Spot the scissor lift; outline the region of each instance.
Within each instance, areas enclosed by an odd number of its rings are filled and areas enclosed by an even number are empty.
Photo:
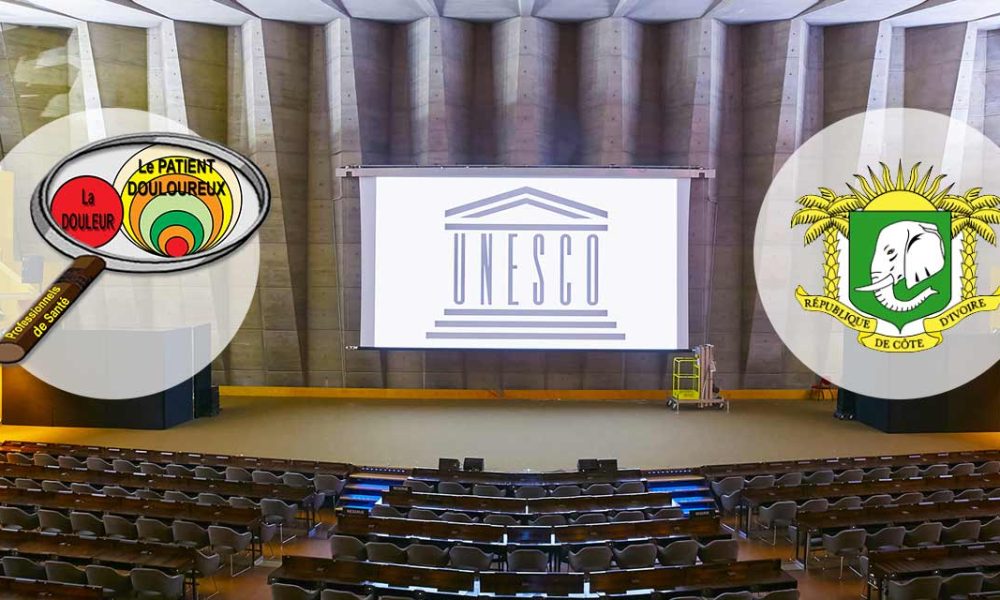
[[[713,346],[707,344],[695,347],[693,356],[687,356],[675,357],[673,361],[672,386],[671,396],[667,399],[667,406],[675,410],[679,410],[681,406],[690,406],[698,408],[715,408],[728,410],[728,402],[715,392],[714,381],[715,366]]]

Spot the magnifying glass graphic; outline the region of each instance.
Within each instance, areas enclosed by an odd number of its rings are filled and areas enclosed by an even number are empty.
[[[263,222],[270,208],[270,189],[262,172],[250,160],[219,144],[193,136],[170,133],[145,133],[110,137],[77,149],[57,163],[38,184],[31,198],[31,219],[40,236],[57,251],[75,260],[42,292],[38,300],[0,338],[0,364],[14,364],[24,359],[104,270],[127,273],[166,273],[196,268],[229,255],[250,239]]]

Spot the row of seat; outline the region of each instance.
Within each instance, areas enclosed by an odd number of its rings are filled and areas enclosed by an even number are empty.
[[[291,584],[275,583],[271,585],[272,600],[377,600],[374,595],[363,596],[344,591],[327,589],[323,590],[314,590]],[[753,595],[750,591],[725,592],[710,598],[700,596],[691,596],[675,597],[674,600],[753,600]],[[799,596],[798,590],[783,590],[771,592],[758,597],[761,600],[798,600]],[[413,600],[409,597],[384,594],[379,594],[378,600]]]
[[[147,475],[185,477],[224,481],[254,483],[270,485],[285,485],[295,487],[312,488],[331,497],[338,497],[344,488],[345,480],[335,475],[321,473],[310,476],[294,471],[290,471],[279,474],[265,470],[250,471],[239,467],[227,467],[222,471],[206,466],[189,467],[177,464],[160,465],[152,462],[142,462],[137,464],[123,459],[115,459],[110,462],[98,456],[90,456],[83,460],[65,455],[56,457],[43,453],[36,453],[31,456],[16,452],[7,452],[6,459],[7,463],[69,469],[83,469],[100,472],[110,472],[127,475],[142,474]]]
[[[105,538],[177,545],[201,551],[206,550],[214,554],[219,554],[228,559],[231,573],[235,573],[235,558],[248,552],[253,539],[251,532],[239,532],[229,527],[212,525],[206,528],[196,523],[182,520],[175,520],[168,524],[156,519],[139,517],[134,521],[120,515],[104,515],[100,518],[88,512],[71,511],[68,516],[58,511],[41,508],[34,514],[17,507],[0,507],[0,528],[12,531],[34,531],[72,535],[90,538]],[[278,527],[264,522],[261,527],[261,544],[270,543],[279,531]]]
[[[849,469],[836,473],[832,470],[820,470],[809,473],[799,472],[791,472],[780,475],[758,475],[747,478],[740,476],[727,477],[710,482],[711,489],[718,496],[727,495],[741,489],[761,489],[805,485],[821,485],[835,483],[846,483],[871,482],[883,480],[899,480],[938,477],[949,475],[958,477],[976,474],[988,475],[1000,473],[1000,461],[990,461],[977,466],[972,462],[961,463],[951,466],[942,463],[928,466],[922,469],[914,465],[908,465],[893,469],[889,467],[876,467],[866,470],[858,468]]]
[[[937,575],[931,576],[924,576],[902,581],[890,580],[886,586],[885,597],[889,600],[935,600],[939,599],[948,600],[959,598],[966,598],[970,595],[986,591],[1000,591],[1000,572],[988,575],[981,572],[966,572],[956,574],[946,577]]]
[[[795,522],[797,514],[820,512],[831,510],[845,510],[889,506],[900,506],[924,503],[946,503],[956,501],[966,501],[981,500],[984,496],[983,490],[967,490],[958,495],[948,490],[941,490],[927,496],[917,492],[904,493],[894,498],[888,494],[874,495],[864,500],[857,496],[844,497],[833,503],[824,498],[811,499],[799,504],[791,500],[775,502],[769,505],[760,507],[757,514],[757,523],[764,528],[769,530],[787,526]],[[996,518],[983,528],[986,534],[1000,536],[1000,518]]]
[[[589,485],[585,488],[577,485],[558,485],[550,490],[543,486],[537,485],[521,485],[513,488],[513,497],[523,499],[530,499],[548,497],[574,497],[584,495],[603,495],[644,493],[648,490],[642,481],[631,481],[622,483],[616,486],[608,483],[597,483]],[[481,484],[475,484],[470,487],[457,482],[446,481],[438,482],[436,487],[424,481],[412,479],[407,479],[403,485],[416,492],[449,494],[454,495],[470,495],[492,497],[508,497],[508,488],[493,485]]]
[[[232,466],[219,470],[212,467],[199,465],[191,467],[170,463],[164,465],[152,462],[135,463],[124,459],[113,459],[109,461],[99,456],[89,456],[82,460],[70,455],[54,456],[40,451],[30,455],[20,452],[5,452],[6,463],[24,466],[53,467],[67,470],[90,471],[123,475],[142,475],[175,477],[284,486],[315,489],[332,497],[341,494],[346,481],[336,475],[320,473],[307,475],[297,471],[290,471],[278,473],[267,470],[250,470]]]
[[[814,498],[803,502],[810,506],[814,512],[825,510],[835,510],[853,508],[865,508],[892,505],[896,506],[926,503],[944,503],[956,501],[978,501],[987,498],[993,499],[1000,498],[1000,489],[985,490],[980,488],[968,488],[956,493],[950,489],[937,490],[926,494],[917,491],[905,492],[894,497],[889,494],[874,494],[863,499],[859,496],[843,496],[832,502],[824,498]],[[723,511],[728,513],[734,511],[739,505],[742,499],[742,490],[738,490],[732,493],[720,496],[719,503]],[[817,508],[824,505],[828,508]],[[781,502],[795,502],[790,500]]]
[[[125,598],[137,593],[141,597],[153,597],[165,600],[181,600],[185,594],[184,586],[185,578],[184,574],[170,575],[160,570],[141,567],[134,568],[127,572],[121,572],[108,566],[92,564],[81,567],[65,561],[49,560],[40,563],[23,557],[13,556],[5,556],[0,559],[3,576],[23,579],[79,585],[90,585],[102,588],[105,597]]]
[[[934,521],[922,523],[911,529],[900,526],[889,526],[872,533],[862,528],[845,529],[833,534],[822,534],[821,545],[827,556],[839,558],[842,577],[845,561],[865,556],[868,551],[889,551],[898,550],[904,547],[921,547],[942,544],[967,544],[990,541],[1000,541],[1000,517],[996,517],[985,527],[978,520],[961,520],[949,526]]]
[[[529,519],[527,525],[544,526],[561,526],[571,524],[592,524],[612,522],[631,522],[652,519],[666,519],[681,518],[685,515],[680,507],[668,507],[659,509],[641,510],[621,510],[612,515],[603,512],[585,513],[571,519],[564,514],[542,514]],[[515,516],[507,514],[488,514],[480,518],[458,511],[445,511],[441,513],[427,509],[414,508],[404,513],[392,506],[377,504],[371,509],[371,515],[379,517],[405,518],[423,520],[437,520],[462,523],[482,523],[494,525],[513,526],[522,524]]]
[[[620,548],[612,546],[591,546],[567,553],[566,561],[572,571],[580,572],[605,571],[614,565],[621,569],[649,568],[658,562],[664,566],[690,566],[701,562],[707,564],[736,562],[738,555],[738,542],[730,539],[713,540],[703,545],[692,539],[675,540],[662,546],[650,542],[626,545]],[[332,557],[339,560],[352,560],[437,567],[449,567],[481,571],[488,570],[495,564],[499,565],[500,557],[473,546],[459,544],[446,548],[434,545],[416,543],[403,547],[387,542],[365,542],[350,536],[334,535],[331,539]],[[545,572],[549,570],[549,556],[541,550],[519,549],[508,552],[506,556],[507,570],[522,572]]]

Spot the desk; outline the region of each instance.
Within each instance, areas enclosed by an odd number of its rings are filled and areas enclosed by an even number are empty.
[[[852,496],[864,497],[879,494],[896,495],[907,492],[930,492],[940,490],[948,490],[959,491],[972,488],[980,488],[986,490],[993,488],[1000,488],[1000,474],[992,475],[975,475],[956,477],[916,478],[904,480],[886,480],[840,484],[806,485],[760,489],[747,489],[742,492],[740,508],[738,512],[738,529],[746,534],[748,528],[751,514],[756,507],[779,501],[790,500],[798,502],[815,498],[827,498],[831,499]]]
[[[67,584],[40,580],[36,581],[6,577],[0,577],[0,595],[6,600],[37,600],[41,598],[53,598],[75,600],[99,600],[103,598],[103,591],[101,587],[75,584]]]
[[[336,584],[352,586],[362,586],[375,582],[398,588],[420,587],[455,592],[459,591],[472,592],[475,584],[475,572],[465,570],[390,564],[356,561],[339,561],[331,559],[299,556],[284,556],[280,567],[269,575],[268,582],[283,581],[309,585]]]
[[[962,502],[910,505],[897,507],[881,507],[839,510],[802,514],[797,517],[795,523],[798,529],[795,544],[795,559],[803,564],[805,568],[809,568],[810,541],[814,533],[826,531],[877,526],[914,524],[929,521],[955,521],[965,519],[989,519],[1000,515],[1000,499],[971,502]]]
[[[202,453],[178,452],[82,445],[36,442],[9,441],[0,442],[0,452],[21,452],[27,454],[42,452],[54,455],[68,455],[83,459],[89,456],[98,456],[109,461],[120,458],[134,462],[150,462],[160,464],[179,464],[187,466],[236,467],[283,472],[288,471],[306,473],[328,473],[343,477],[353,471],[353,466],[346,463],[268,458]]]
[[[642,472],[637,469],[621,470],[610,472],[599,471],[591,472],[563,472],[529,473],[442,471],[437,469],[415,468],[411,472],[411,478],[424,481],[434,482],[447,481],[471,484],[479,483],[507,487],[526,485],[556,486],[561,485],[588,485],[594,483],[616,483],[642,480]]]
[[[956,464],[965,462],[980,463],[992,460],[1000,460],[1000,450],[985,450],[983,451],[970,451],[863,457],[845,457],[788,461],[710,465],[702,467],[701,471],[704,476],[711,479],[719,479],[730,476],[750,476],[764,474],[773,474],[778,475],[789,472],[809,472],[828,469],[836,471],[857,468],[868,469],[881,466],[896,467],[909,465]]]
[[[18,555],[47,559],[55,557],[77,562],[110,564],[130,568],[134,566],[154,568],[185,575],[192,590],[192,596],[197,599],[197,585],[195,569],[195,550],[181,546],[99,538],[86,538],[68,535],[45,534],[38,532],[19,532],[0,530],[0,550],[15,551]]]
[[[953,545],[912,548],[883,552],[869,552],[869,569],[867,581],[867,596],[870,597],[873,589],[885,590],[888,581],[895,579],[908,579],[925,575],[940,574],[946,576],[956,573],[970,571],[1000,571],[1000,542],[965,545]]]
[[[168,520],[180,519],[208,525],[222,525],[251,531],[254,536],[254,542],[251,546],[251,558],[255,563],[258,551],[262,552],[262,543],[260,539],[260,512],[253,509],[203,505],[95,495],[0,488],[0,505],[71,510],[132,516],[143,516]]]
[[[758,591],[795,588],[797,584],[794,578],[781,570],[781,560],[767,559],[716,565],[700,565],[684,567],[656,567],[644,569],[599,572],[590,574],[590,593],[624,594],[632,590],[668,590],[672,592],[689,592],[700,596],[704,590],[712,590],[713,595],[729,590],[744,590]]]
[[[394,488],[382,495],[382,503],[395,507],[458,510],[456,511],[513,515],[566,514],[620,510],[629,510],[656,509],[673,506],[671,494],[664,492],[594,496],[581,496],[562,498],[549,497],[533,499],[521,499],[509,497],[492,497],[413,492],[406,489]]]

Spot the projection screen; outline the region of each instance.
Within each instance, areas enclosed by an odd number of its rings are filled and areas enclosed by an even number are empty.
[[[362,291],[360,347],[398,349],[660,350],[688,348],[688,197],[692,170],[616,169],[568,169],[523,169],[357,168],[360,181]]]

